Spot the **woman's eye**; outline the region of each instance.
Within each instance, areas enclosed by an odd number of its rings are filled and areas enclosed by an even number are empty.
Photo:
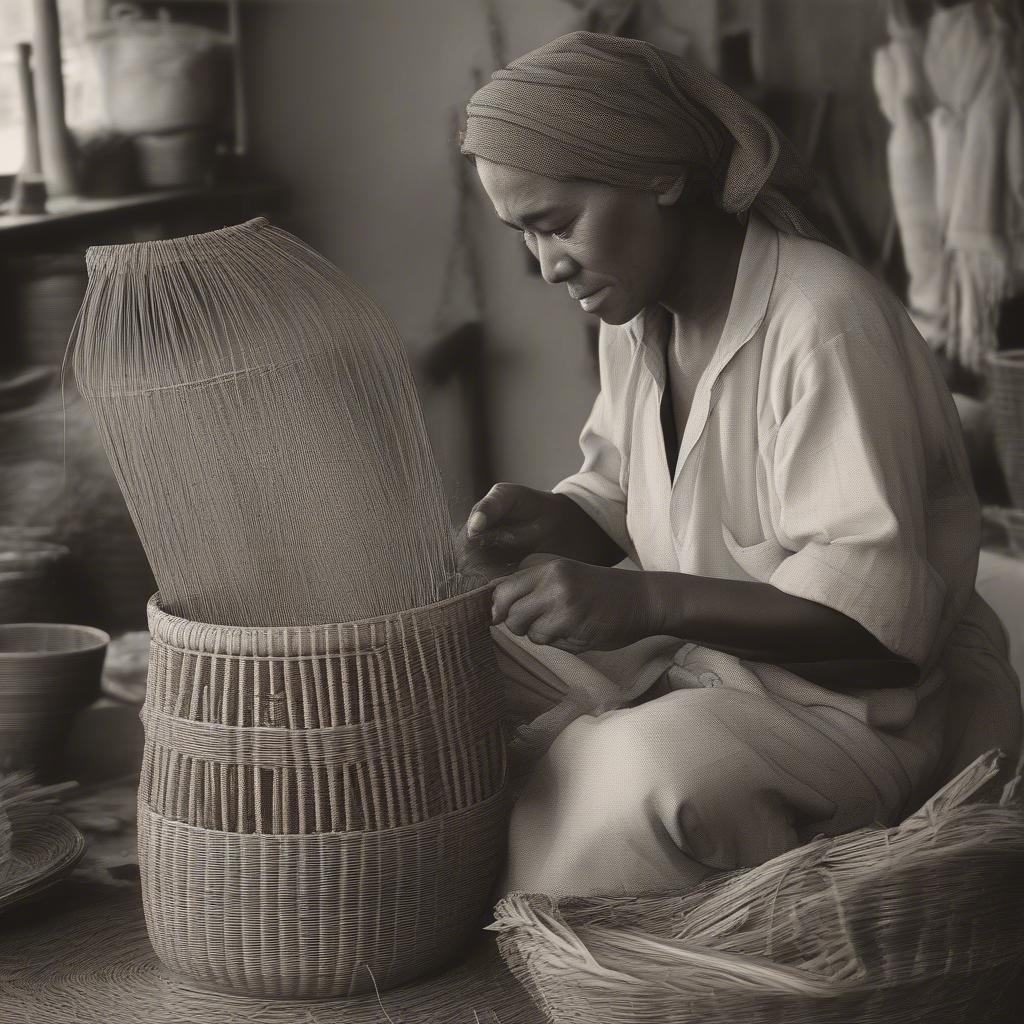
[[[523,230],[523,238],[526,245],[531,252],[535,250],[536,246],[536,239],[533,231],[529,230]]]
[[[567,240],[571,234],[573,225],[571,223],[560,229],[552,232],[553,236],[561,240]]]

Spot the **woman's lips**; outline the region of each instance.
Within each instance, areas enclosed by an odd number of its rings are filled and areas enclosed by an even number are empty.
[[[589,313],[594,312],[601,303],[611,287],[610,285],[604,287],[593,293],[580,299],[579,302],[584,311]]]

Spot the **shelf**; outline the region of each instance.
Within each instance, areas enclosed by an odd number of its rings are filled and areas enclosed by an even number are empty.
[[[273,186],[262,183],[245,183],[236,185],[154,191],[110,198],[94,198],[72,197],[48,199],[48,213],[35,215],[14,215],[0,212],[0,244],[5,246],[12,242],[57,234],[66,237],[85,227],[92,227],[121,220],[151,216],[162,217],[179,210],[216,206],[223,203],[258,202],[269,200],[277,195],[278,190]]]

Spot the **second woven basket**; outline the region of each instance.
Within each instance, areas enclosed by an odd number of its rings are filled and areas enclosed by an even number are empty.
[[[226,627],[191,622],[165,613],[155,598],[150,604],[151,660],[145,708],[146,742],[139,796],[140,863],[147,923],[154,948],[166,966],[207,984],[268,996],[323,998],[395,986],[443,967],[480,928],[504,848],[506,759],[501,723],[501,692],[489,631],[490,589],[486,588],[430,606],[362,622],[306,627]]]

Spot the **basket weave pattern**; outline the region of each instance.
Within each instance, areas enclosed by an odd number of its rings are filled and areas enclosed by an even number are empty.
[[[165,965],[208,984],[276,997],[324,997],[392,987],[444,965],[479,928],[503,850],[506,756],[500,721],[501,691],[489,632],[490,592],[488,588],[421,609],[361,622],[309,627],[227,627],[195,623],[164,613],[155,599],[148,606],[152,643],[145,720],[146,743],[139,794],[140,863],[147,922],[155,950]]]
[[[449,961],[480,928],[504,833],[505,805],[499,793],[485,802],[419,825],[377,832],[337,832],[315,835],[240,835],[195,828],[140,809],[139,839],[146,856],[142,872],[143,894],[151,940],[158,956],[168,968],[217,986],[276,997],[308,998],[373,990],[373,979],[382,991],[426,974]]]

